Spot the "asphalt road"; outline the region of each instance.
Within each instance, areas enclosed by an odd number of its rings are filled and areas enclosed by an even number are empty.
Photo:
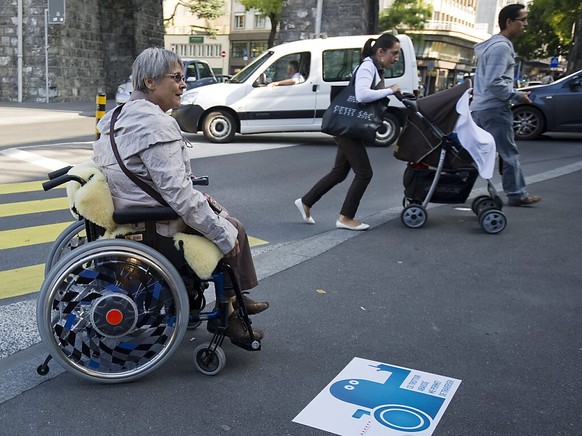
[[[434,435],[576,435],[582,427],[580,367],[581,241],[582,141],[560,139],[519,144],[530,190],[545,199],[532,208],[505,208],[509,226],[499,235],[485,235],[469,210],[445,206],[430,208],[427,226],[418,230],[405,229],[399,221],[400,172],[396,170],[366,195],[377,208],[361,212],[373,228],[363,234],[334,230],[333,221],[342,193],[335,193],[317,209],[318,226],[301,225],[290,203],[317,172],[309,165],[318,145],[302,145],[300,151],[310,156],[295,166],[297,147],[260,152],[257,166],[243,157],[245,170],[226,173],[226,183],[239,180],[231,192],[217,180],[212,186],[225,193],[225,203],[240,198],[251,204],[239,214],[253,233],[276,237],[277,227],[296,226],[304,236],[254,256],[261,281],[253,296],[270,300],[272,307],[254,321],[268,333],[260,353],[250,353],[225,343],[227,365],[217,377],[206,377],[195,371],[191,358],[195,345],[210,338],[203,328],[190,333],[171,360],[145,379],[131,384],[104,386],[83,381],[68,373],[46,380],[34,374],[43,350],[37,345],[0,361],[1,386],[0,425],[1,434],[54,435],[75,431],[88,435],[162,433],[193,435],[316,435],[324,432],[291,421],[355,356],[463,380]],[[387,168],[391,162],[389,154],[374,149],[374,168]],[[279,177],[289,194],[272,193],[273,183],[263,173]],[[228,168],[240,168],[241,154],[219,159]],[[376,202],[388,198],[390,203],[379,209]],[[60,372],[57,364],[52,364],[51,376]],[[284,162],[267,168],[264,162]],[[239,186],[253,186],[250,193]]]

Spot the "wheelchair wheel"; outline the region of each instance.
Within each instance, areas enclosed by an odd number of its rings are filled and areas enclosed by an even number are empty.
[[[226,355],[220,346],[216,346],[213,350],[210,343],[204,343],[197,347],[194,352],[194,362],[197,369],[203,374],[212,376],[218,374],[224,367],[226,363]]]
[[[48,255],[45,264],[45,268],[44,272],[46,277],[53,266],[65,255],[70,252],[79,247],[87,242],[87,238],[85,230],[85,221],[81,220],[73,223],[64,230],[54,242]]]
[[[80,247],[63,257],[52,269],[42,285],[37,305],[37,319],[40,337],[54,359],[66,369],[84,379],[106,383],[114,383],[132,381],[142,377],[156,369],[174,353],[185,332],[188,321],[188,307],[187,296],[183,281],[173,265],[157,251],[143,244],[132,241],[115,239],[95,241]]]

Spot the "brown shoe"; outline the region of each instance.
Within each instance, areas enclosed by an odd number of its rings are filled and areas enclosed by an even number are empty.
[[[243,302],[248,314],[252,315],[260,313],[269,308],[269,302],[256,302],[246,295],[243,295]],[[234,310],[238,310],[239,306],[238,301],[236,299],[233,303]]]
[[[228,326],[225,335],[230,338],[242,342],[250,342],[250,336],[245,323],[240,318],[236,312],[233,312],[228,319]],[[208,321],[207,326],[207,330],[211,333],[216,333],[218,329],[219,323],[218,319]],[[254,327],[252,328],[254,339],[257,340],[261,340],[264,336],[263,331]]]
[[[529,206],[534,204],[537,203],[542,200],[542,197],[538,195],[529,195],[525,197],[520,199],[512,200],[508,200],[508,205],[514,207]]]

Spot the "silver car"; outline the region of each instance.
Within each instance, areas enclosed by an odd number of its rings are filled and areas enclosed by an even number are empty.
[[[116,97],[116,104],[118,105],[126,103],[131,95],[133,91],[132,76],[130,75],[127,82],[123,83],[117,88]]]

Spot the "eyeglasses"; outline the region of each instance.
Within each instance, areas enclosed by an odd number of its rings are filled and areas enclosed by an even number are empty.
[[[185,81],[185,77],[183,74],[179,73],[175,73],[173,74],[166,74],[165,76],[172,78],[176,83],[181,83],[179,82]]]

